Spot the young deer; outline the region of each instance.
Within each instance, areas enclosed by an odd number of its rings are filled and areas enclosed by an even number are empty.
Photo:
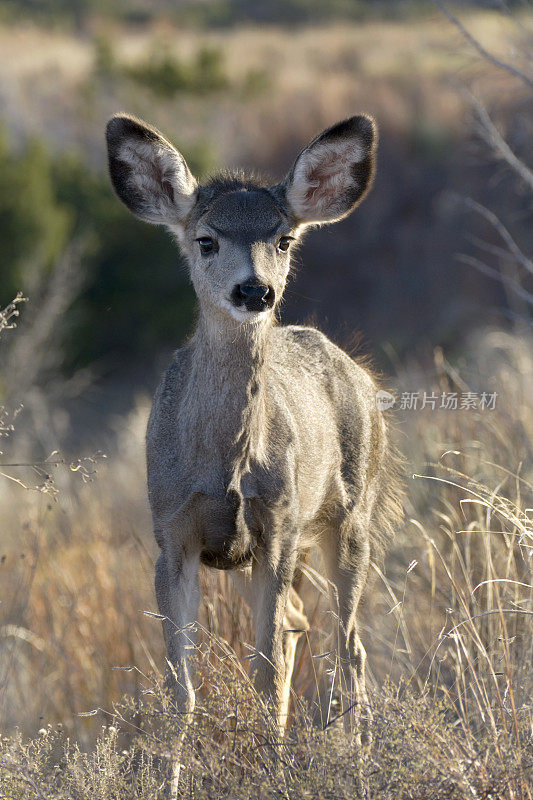
[[[307,327],[278,325],[276,315],[289,273],[291,252],[306,227],[340,220],[351,212],[367,193],[374,173],[376,124],[367,116],[354,116],[324,131],[301,152],[284,181],[272,186],[238,173],[221,173],[199,186],[181,154],[158,131],[135,118],[121,114],[111,118],[107,129],[110,175],[118,196],[136,216],[150,223],[166,225],[177,238],[188,263],[199,306],[198,324],[192,338],[177,351],[156,393],[147,433],[148,488],[156,538],[161,550],[156,569],[155,585],[177,704],[185,718],[194,709],[195,697],[187,655],[199,604],[198,565],[230,570],[236,586],[252,609],[257,648],[252,664],[256,688],[272,702],[281,729],[287,717],[297,636],[309,627],[301,601],[292,584],[299,557],[312,543],[320,547],[338,621],[337,654],[343,678],[345,709],[365,704],[364,651],[357,632],[356,615],[373,551],[387,536],[401,515],[392,452],[384,419],[376,404],[376,387],[371,375],[317,330]]]

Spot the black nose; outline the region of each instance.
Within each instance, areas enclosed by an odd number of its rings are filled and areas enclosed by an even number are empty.
[[[232,293],[232,300],[236,306],[245,306],[248,311],[262,311],[272,307],[274,303],[274,292],[273,288],[258,282],[249,282],[245,284],[240,284],[235,287]]]

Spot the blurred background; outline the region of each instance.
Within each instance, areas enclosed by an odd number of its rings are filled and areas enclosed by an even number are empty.
[[[194,326],[195,299],[179,251],[166,232],[133,219],[113,195],[106,171],[104,124],[120,109],[149,120],[175,143],[199,178],[222,166],[243,166],[280,179],[311,137],[338,120],[360,112],[373,114],[381,128],[376,185],[361,207],[343,223],[308,234],[281,308],[283,323],[312,321],[345,348],[370,354],[396,392],[497,392],[495,411],[406,410],[397,417],[399,445],[406,457],[407,521],[364,609],[363,628],[373,684],[408,673],[423,683],[432,641],[459,603],[461,580],[472,615],[495,600],[473,586],[501,569],[516,580],[531,568],[516,530],[526,526],[524,481],[531,477],[532,375],[531,327],[533,252],[531,145],[533,12],[527,0],[442,4],[422,0],[4,0],[0,5],[0,307],[22,294],[0,324],[0,559],[0,709],[8,729],[36,730],[43,720],[60,721],[83,742],[91,741],[96,722],[75,716],[83,709],[110,705],[124,691],[139,692],[140,674],[112,671],[115,666],[133,664],[146,671],[163,667],[160,624],[141,613],[155,608],[152,586],[155,549],[145,497],[143,439],[150,397],[171,354]],[[203,624],[237,646],[250,634],[247,614],[221,575],[207,574]],[[513,510],[506,520],[486,508],[464,511],[462,486],[475,486],[487,503],[501,489]],[[411,479],[414,473],[432,477],[444,451],[453,450],[456,487]],[[296,676],[298,689],[309,693],[311,660],[302,650]],[[502,646],[494,617],[478,624],[490,650]],[[495,523],[500,537],[462,539],[457,530],[489,530]],[[455,685],[453,654],[438,679]],[[527,645],[521,616],[514,631],[521,648]],[[532,596],[505,598],[523,609]],[[317,606],[313,620],[318,633],[324,620]],[[435,540],[445,556],[439,561],[431,549]],[[523,650],[516,651],[517,665],[528,663]]]
[[[64,374],[90,366],[99,378],[151,389],[157,372],[194,323],[194,297],[176,247],[165,232],[133,220],[114,198],[107,177],[103,131],[110,114],[123,109],[147,119],[176,143],[200,178],[218,167],[240,165],[281,178],[307,140],[335,121],[363,110],[375,116],[380,126],[379,168],[373,192],[357,213],[339,225],[312,233],[307,240],[283,305],[285,322],[311,318],[341,343],[360,330],[381,366],[390,367],[390,347],[400,357],[438,344],[455,350],[480,323],[504,324],[513,310],[501,286],[455,258],[458,253],[476,254],[471,239],[485,233],[486,222],[453,200],[453,192],[473,197],[500,215],[526,251],[531,243],[530,198],[485,144],[469,91],[490,110],[494,123],[503,125],[510,147],[520,158],[530,141],[530,96],[503,71],[489,67],[432,2],[337,0],[258,2],[251,0],[145,1],[63,0],[8,0],[1,5],[0,54],[1,85],[0,206],[2,274],[0,303],[6,304],[21,290],[36,307],[62,260],[71,263],[57,334]],[[463,5],[467,27],[492,53],[503,56],[526,39],[524,2],[512,8],[493,2]]]

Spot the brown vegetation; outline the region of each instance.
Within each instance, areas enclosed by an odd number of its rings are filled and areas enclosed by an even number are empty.
[[[448,305],[445,309],[454,337],[453,364],[439,347],[426,347],[426,357],[403,357],[391,381],[398,408],[401,396],[419,392],[418,409],[401,409],[394,415],[398,444],[405,457],[407,519],[383,565],[377,565],[361,611],[362,640],[367,651],[374,737],[367,750],[356,754],[337,725],[321,726],[316,690],[322,676],[335,680],[336,663],[327,638],[335,622],[327,611],[319,563],[308,564],[301,585],[311,624],[309,636],[300,643],[296,661],[292,721],[286,742],[279,742],[246,674],[252,638],[249,614],[224,574],[205,570],[198,648],[199,702],[184,754],[182,796],[202,798],[338,798],[531,800],[533,615],[532,450],[533,351],[525,298],[515,291],[531,262],[515,250],[516,271],[501,241],[490,241],[483,253],[499,258],[513,282],[506,287],[518,297],[513,323],[505,330],[486,326],[467,338]],[[23,444],[25,415],[0,413],[0,520],[0,706],[4,735],[0,755],[0,795],[12,798],[145,800],[162,797],[175,722],[161,686],[165,653],[152,590],[156,554],[145,495],[143,439],[149,399],[140,394],[134,411],[113,421],[111,436],[93,430],[91,438],[109,457],[93,454],[72,463],[56,454],[35,463],[31,436]],[[48,130],[53,141],[81,141],[97,162],[102,121],[119,103],[192,141],[211,125],[217,130],[220,156],[264,166],[285,154],[349,105],[375,112],[393,128],[426,131],[425,147],[443,147],[428,120],[461,127],[461,102],[445,81],[469,64],[480,95],[498,113],[521,92],[498,98],[508,81],[498,70],[480,70],[440,18],[418,22],[416,32],[394,23],[338,27],[320,31],[322,46],[316,51],[316,31],[241,31],[179,35],[184,57],[196,53],[198,42],[223,43],[232,82],[246,69],[276,64],[275,88],[254,98],[253,106],[222,95],[202,103],[183,96],[173,106],[127,87],[106,87],[87,114],[92,48],[76,41],[73,70],[63,69],[73,40],[61,34],[22,30],[0,32],[1,68],[21,89],[17,102],[6,106],[9,121]],[[52,394],[38,377],[24,384],[24,375],[40,375],[34,360],[51,344],[38,340],[39,347],[23,347],[24,365],[11,356],[0,374],[1,400],[19,381],[43,450],[54,436],[60,442],[65,413],[58,400],[65,386],[58,373]],[[167,27],[138,37],[116,30],[116,57],[125,63],[146,55],[152,37],[175,37]],[[469,28],[498,54],[507,47],[500,20],[482,13],[467,20]],[[442,394],[497,393],[494,409],[440,409]],[[0,352],[25,333],[25,318],[13,332],[0,316]],[[60,94],[69,80],[84,91],[68,109]],[[331,270],[331,291],[336,297],[347,272]],[[448,272],[439,277],[461,298],[464,284],[455,287]],[[385,303],[372,313],[379,318],[395,314]],[[308,285],[318,291],[324,276],[315,272]],[[394,185],[392,170],[379,200]]]
[[[528,341],[494,332],[471,344],[469,367],[458,373],[437,353],[433,375],[412,365],[395,376],[399,392],[497,391],[495,410],[406,410],[398,428],[409,469],[408,523],[400,533],[383,571],[378,566],[362,612],[362,631],[369,658],[376,726],[374,742],[361,763],[361,774],[383,797],[485,797],[528,798],[528,733],[531,722],[531,556],[533,540],[526,509],[531,506],[531,419],[527,413],[532,367]],[[100,733],[102,721],[120,726],[116,704],[125,693],[141,706],[132,710],[136,726],[150,731],[155,711],[146,707],[146,692],[158,694],[165,653],[151,589],[155,552],[144,494],[142,435],[147,406],[141,401],[137,412],[119,424],[116,452],[86,484],[71,471],[57,479],[65,484],[57,497],[3,481],[1,502],[4,533],[1,572],[3,606],[2,711],[9,729],[45,730],[32,746],[10,740],[4,769],[24,765],[45,788],[52,779],[40,776],[58,723],[84,747],[97,745],[119,772],[119,764],[140,758],[139,746],[152,758],[159,752],[149,731],[136,739],[130,720],[120,728],[130,750],[121,757],[115,733]],[[250,782],[274,780],[267,764],[248,755],[263,715],[242,671],[252,640],[249,615],[224,574],[206,570],[198,653],[202,675],[197,726],[190,735],[190,778],[200,796],[214,796],[201,770],[215,768],[221,797],[224,786],[238,798],[238,774]],[[336,668],[327,638],[332,622],[321,599],[323,581],[311,564],[301,583],[312,621],[311,633],[298,652],[295,676],[295,719],[283,756],[284,776],[302,796],[310,778],[298,767],[315,752],[316,766],[343,781],[335,797],[352,797],[353,779],[342,772],[352,757],[339,731],[309,734],[306,714],[316,715],[317,677]],[[234,697],[240,698],[235,720],[241,731],[233,764],[218,768],[230,734],[213,737],[211,725],[226,731]],[[96,770],[93,756],[79,757],[65,786]],[[158,770],[149,762],[147,782],[152,787]],[[413,769],[420,779],[420,794],[413,793]],[[133,790],[125,776],[122,798]],[[78,788],[73,797],[89,797]],[[96,716],[82,716],[97,707]],[[481,383],[491,374],[490,387]]]

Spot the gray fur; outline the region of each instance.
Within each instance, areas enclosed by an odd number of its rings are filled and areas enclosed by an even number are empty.
[[[322,549],[334,609],[339,616],[337,650],[347,690],[360,706],[365,702],[364,652],[357,634],[356,611],[366,581],[371,553],[379,548],[401,516],[394,455],[384,417],[375,404],[376,385],[371,375],[315,328],[277,325],[275,310],[281,300],[290,265],[290,252],[281,252],[280,236],[299,238],[305,225],[333,221],[349,213],[367,190],[374,170],[375,125],[368,117],[354,117],[326,131],[302,152],[284,182],[273,187],[239,175],[221,175],[198,187],[181,156],[155,130],[130,117],[117,116],[110,123],[108,131],[111,175],[118,194],[133,211],[149,221],[163,221],[179,238],[199,301],[199,319],[191,340],[177,351],[156,392],[147,432],[148,487],[156,537],[161,550],[156,572],[156,589],[178,705],[184,713],[194,709],[194,694],[187,653],[198,608],[198,564],[231,570],[237,587],[251,606],[255,621],[257,654],[252,662],[256,686],[272,700],[281,728],[286,720],[296,640],[309,625],[292,584],[299,557],[312,544]],[[275,294],[274,308],[251,313],[232,302],[233,287],[252,280],[271,288]],[[219,251],[202,256],[197,238],[211,237]],[[144,147],[138,165],[128,139],[133,135]],[[180,180],[168,177],[168,164],[178,165]],[[163,174],[166,185],[150,192]]]

